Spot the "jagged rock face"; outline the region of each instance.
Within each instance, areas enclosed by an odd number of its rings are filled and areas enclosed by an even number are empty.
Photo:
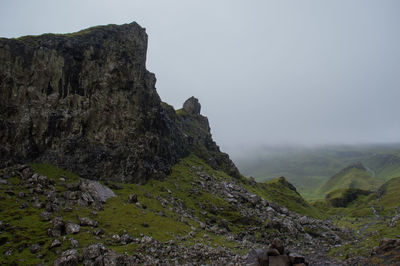
[[[183,108],[187,113],[196,115],[199,114],[200,114],[201,108],[201,106],[197,98],[196,98],[192,96],[192,97],[185,101],[183,105]]]
[[[170,166],[190,151],[190,142],[181,129],[176,115],[163,107],[155,88],[156,79],[155,75],[146,70],[147,33],[136,22],[120,26],[112,25],[92,28],[74,34],[60,35],[48,34],[36,37],[30,36],[14,39],[0,39],[0,167],[16,162],[47,161],[72,170],[84,177],[99,179],[109,179],[127,182],[145,182],[150,176],[162,177],[170,171]]]

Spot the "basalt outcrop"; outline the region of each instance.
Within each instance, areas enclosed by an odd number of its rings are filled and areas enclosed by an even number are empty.
[[[162,178],[168,174],[172,165],[191,152],[195,152],[210,163],[213,167],[221,169],[234,176],[239,176],[238,171],[227,155],[220,152],[219,148],[212,139],[207,118],[200,114],[200,103],[194,98],[189,99],[184,108],[177,112],[170,106],[161,102],[155,87],[156,80],[155,75],[146,69],[147,34],[144,29],[134,22],[120,26],[112,25],[91,28],[76,33],[63,35],[49,34],[38,36],[28,36],[15,39],[0,38],[0,167],[15,164],[35,161],[52,163],[71,170],[86,178],[142,183],[151,177]]]

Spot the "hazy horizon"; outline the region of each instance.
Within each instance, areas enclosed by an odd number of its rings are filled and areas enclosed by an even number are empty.
[[[57,33],[73,32],[96,25],[129,23],[135,21],[147,30],[149,37],[147,69],[156,74],[157,80],[156,88],[162,100],[179,109],[186,98],[193,96],[199,98],[202,108],[202,113],[208,117],[214,138],[223,150],[235,156],[244,149],[273,146],[313,146],[343,144],[400,143],[399,99],[400,94],[400,5],[399,1],[260,1],[226,1],[193,3],[185,1],[74,1],[63,2],[44,0],[35,1],[5,0],[0,3],[0,37],[14,37],[52,32]]]

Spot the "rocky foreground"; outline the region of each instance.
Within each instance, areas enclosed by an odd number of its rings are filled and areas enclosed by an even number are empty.
[[[17,223],[13,223],[14,217],[8,217],[9,222],[1,222],[1,246],[9,248],[3,253],[5,259],[27,250],[44,264],[53,263],[57,265],[76,265],[80,263],[87,265],[161,265],[180,264],[201,265],[205,263],[213,265],[269,265],[293,265],[300,264],[321,265],[338,265],[342,263],[331,259],[327,255],[329,248],[349,240],[350,232],[335,226],[328,221],[323,221],[296,214],[286,208],[265,200],[261,197],[248,191],[233,180],[227,181],[211,176],[201,167],[191,166],[190,171],[197,177],[191,187],[191,193],[196,194],[208,191],[226,201],[232,209],[236,210],[242,215],[234,222],[241,225],[245,230],[233,230],[235,224],[220,217],[218,213],[223,211],[219,205],[200,206],[200,216],[192,209],[186,207],[171,191],[167,191],[166,197],[145,192],[145,196],[160,203],[161,210],[149,210],[137,194],[131,193],[122,201],[144,212],[153,212],[158,215],[165,216],[165,211],[172,211],[185,223],[190,224],[190,231],[185,234],[173,236],[169,241],[160,241],[148,235],[143,234],[131,235],[127,232],[114,232],[108,229],[108,225],[101,220],[101,212],[108,208],[107,200],[119,197],[113,190],[117,192],[121,189],[117,183],[107,183],[111,188],[92,180],[80,179],[71,183],[66,176],[55,180],[39,174],[27,165],[6,168],[1,171],[1,190],[2,200],[11,200],[18,204],[18,208],[27,213],[37,209],[37,219],[43,222],[45,232],[41,241],[37,243],[21,243],[21,239],[14,239],[10,236],[2,237],[5,233],[15,233],[18,228]],[[221,238],[220,247],[214,247],[208,240],[214,237]],[[48,261],[49,257],[55,257],[54,262]],[[128,254],[134,245],[134,254]],[[223,241],[229,242],[233,245],[226,246]],[[152,230],[163,230],[161,227]]]

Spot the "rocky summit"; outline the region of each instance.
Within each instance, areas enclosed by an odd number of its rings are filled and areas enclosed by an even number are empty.
[[[156,80],[155,75],[146,69],[147,35],[145,29],[135,23],[118,26],[112,25],[91,28],[76,33],[63,35],[49,34],[38,36],[28,36],[15,39],[0,39],[0,167],[23,162],[49,162],[71,170],[86,178],[112,180],[126,182],[144,183],[149,177],[162,178],[169,174],[172,165],[195,149],[200,150],[198,154],[212,163],[214,167],[223,169],[234,175],[238,176],[238,171],[226,155],[219,152],[219,148],[212,140],[207,119],[200,115],[200,105],[197,99],[191,98],[184,105],[182,115],[177,115],[174,109],[162,103],[155,89]]]
[[[391,179],[374,192],[353,187],[371,177],[369,170],[360,164],[352,165],[333,177],[325,200],[308,202],[284,176],[264,182],[242,176],[227,154],[222,153],[212,137],[208,119],[201,114],[201,105],[196,97],[190,97],[178,111],[160,100],[155,87],[156,77],[146,69],[147,33],[137,23],[94,27],[72,34],[49,34],[11,39],[0,39],[0,263],[6,265],[216,265],[280,266],[293,265],[374,265],[381,263],[398,265],[400,228],[397,199],[400,186],[400,177]],[[379,233],[387,237],[379,240]]]

